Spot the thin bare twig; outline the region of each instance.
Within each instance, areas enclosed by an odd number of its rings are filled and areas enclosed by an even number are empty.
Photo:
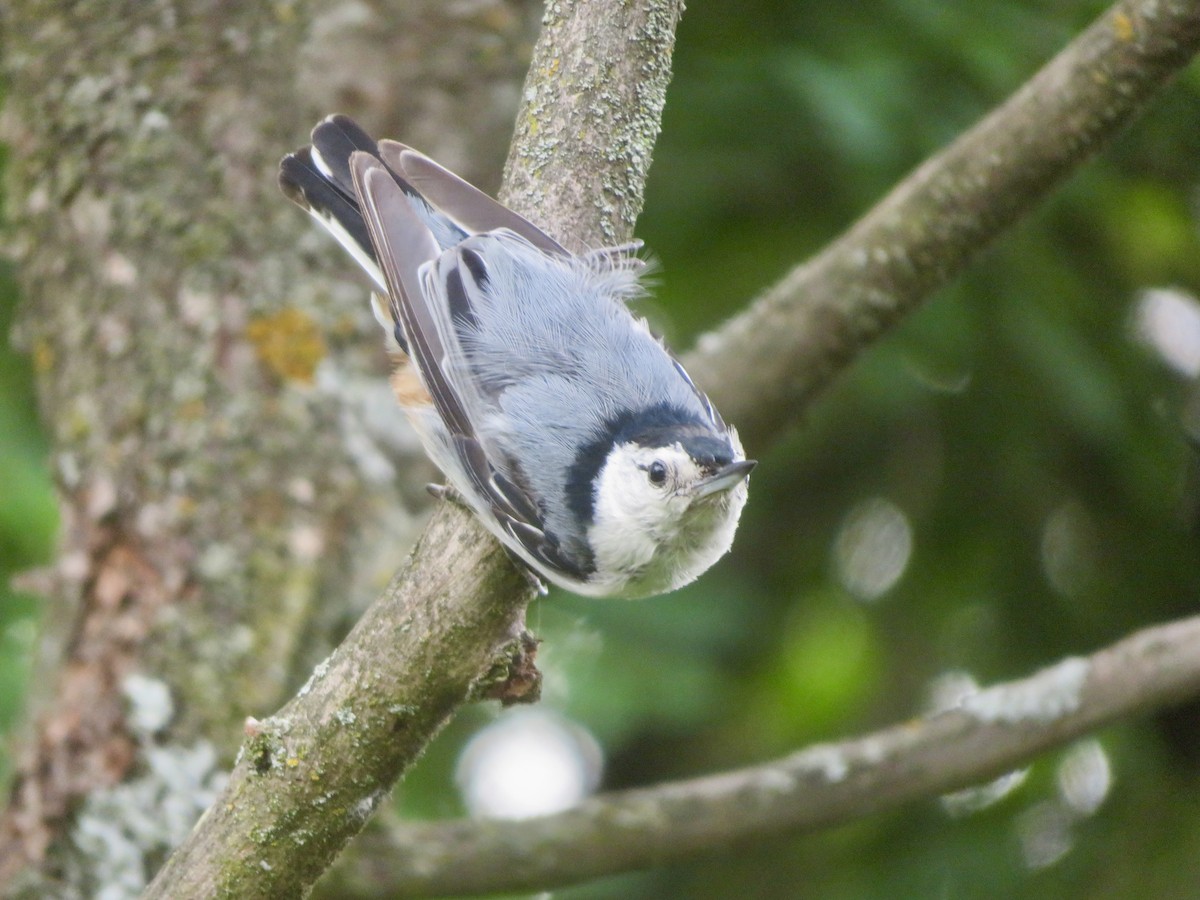
[[[924,717],[855,739],[817,745],[763,765],[654,787],[597,796],[563,813],[519,821],[465,821],[414,825],[364,838],[370,850],[361,854],[357,880],[410,897],[547,889],[615,873],[668,863],[705,851],[721,850],[769,834],[834,826],[917,799],[951,791],[998,775],[1042,752],[1107,723],[1195,695],[1200,689],[1200,616],[1139,632],[1088,657],[1070,658],[1025,679],[997,685],[970,696],[954,710]]]

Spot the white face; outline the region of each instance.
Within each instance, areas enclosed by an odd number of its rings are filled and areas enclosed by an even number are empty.
[[[680,445],[649,448],[626,444],[614,447],[599,474],[594,521],[589,533],[598,575],[618,594],[633,597],[668,591],[694,580],[728,550],[748,491],[744,477],[731,487],[704,495],[699,486],[709,473],[703,471]]]

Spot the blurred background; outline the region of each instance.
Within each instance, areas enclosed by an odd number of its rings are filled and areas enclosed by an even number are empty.
[[[1193,65],[1124,136],[845,374],[779,446],[746,448],[760,460],[733,555],[692,588],[638,603],[599,603],[556,592],[530,609],[545,678],[545,701],[534,710],[467,709],[436,742],[394,797],[401,816],[528,815],[561,807],[591,790],[637,786],[766,760],[811,743],[858,734],[949,703],[973,686],[1025,675],[1066,655],[1090,652],[1141,626],[1196,612],[1200,595],[1200,66]],[[656,295],[643,309],[675,348],[685,348],[843,230],[906,173],[1006,97],[1106,7],[1104,3],[887,0],[858,4],[749,0],[695,5],[683,18],[664,123],[638,233],[659,263]],[[1200,705],[1108,728],[995,783],[816,835],[781,836],[732,853],[553,893],[564,898],[748,897],[895,898],[1200,896]],[[34,412],[29,361],[3,345],[0,349],[0,731],[16,723],[39,609],[33,598],[10,590],[9,578],[49,560],[57,522],[44,442]],[[0,266],[0,328],[6,331],[17,302],[11,271]]]

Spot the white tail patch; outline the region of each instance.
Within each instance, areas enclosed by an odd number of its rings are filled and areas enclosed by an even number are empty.
[[[313,218],[323,226],[354,259],[380,289],[386,291],[386,284],[381,270],[371,254],[358,244],[344,227],[331,215],[308,206],[307,210]]]

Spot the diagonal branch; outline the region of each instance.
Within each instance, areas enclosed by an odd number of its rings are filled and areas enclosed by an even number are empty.
[[[773,286],[748,310],[702,338],[684,361],[739,431],[752,456],[798,419],[813,396],[866,347],[964,269],[978,253],[1116,135],[1189,62],[1200,46],[1200,4],[1193,0],[1121,0],[1103,14],[1003,104],[911,174],[846,233]]]
[[[405,897],[544,890],[597,877],[667,863],[783,831],[826,828],[985,780],[1027,762],[1032,756],[1110,722],[1194,696],[1200,689],[1200,616],[1141,631],[1091,656],[1070,658],[1027,678],[994,686],[966,698],[956,709],[928,716],[858,738],[812,747],[762,765],[659,786],[597,796],[563,813],[521,821],[478,821],[419,824],[364,838],[369,845],[358,866],[361,883],[382,885]]]

